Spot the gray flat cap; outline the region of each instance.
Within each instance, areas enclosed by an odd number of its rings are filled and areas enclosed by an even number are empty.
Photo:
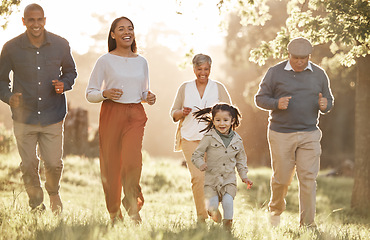
[[[308,39],[302,37],[298,37],[291,40],[288,45],[288,49],[289,53],[295,56],[308,56],[312,51],[312,45]]]

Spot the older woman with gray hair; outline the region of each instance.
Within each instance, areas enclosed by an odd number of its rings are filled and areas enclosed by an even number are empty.
[[[179,87],[170,114],[174,122],[178,122],[178,126],[176,134],[175,151],[182,151],[191,175],[192,190],[195,203],[198,221],[203,222],[209,217],[206,208],[204,194],[204,173],[195,167],[191,160],[192,155],[202,138],[204,133],[199,132],[206,127],[206,123],[197,121],[191,113],[200,109],[213,106],[215,103],[223,102],[231,104],[231,100],[228,92],[222,83],[209,79],[212,61],[208,55],[198,54],[193,57],[193,71],[197,79],[185,82]],[[222,216],[218,216],[218,218],[213,218],[214,221],[220,221]]]

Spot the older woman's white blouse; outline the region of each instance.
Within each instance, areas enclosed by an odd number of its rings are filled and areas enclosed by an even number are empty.
[[[104,90],[114,88],[122,89],[123,93],[122,97],[118,100],[113,100],[116,102],[128,104],[129,103],[139,103],[145,99],[149,90],[149,82],[148,65],[146,59],[140,55],[136,57],[128,58],[106,53],[99,58],[96,63],[90,77],[89,83],[86,90],[86,97],[89,102],[96,103],[100,102],[106,99],[102,94]]]
[[[192,141],[200,140],[204,137],[204,132],[200,133],[200,131],[207,127],[207,123],[203,122],[200,122],[194,118],[193,113],[199,110],[204,108],[211,107],[215,104],[220,102],[219,98],[218,87],[215,81],[209,79],[207,84],[202,98],[200,97],[199,92],[196,86],[196,82],[195,80],[187,82],[185,89],[184,107],[192,108],[192,112],[186,116],[182,124],[181,133],[182,138],[187,139],[185,140]]]

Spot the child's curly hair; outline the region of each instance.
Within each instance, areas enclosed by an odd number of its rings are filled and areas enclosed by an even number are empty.
[[[225,103],[218,103],[211,107],[200,109],[197,111],[193,113],[194,117],[200,122],[206,122],[208,123],[207,127],[201,130],[200,132],[209,131],[214,127],[213,121],[215,116],[217,112],[222,111],[228,111],[234,122],[231,127],[233,131],[234,130],[240,125],[241,115],[237,107],[235,107],[229,104]]]

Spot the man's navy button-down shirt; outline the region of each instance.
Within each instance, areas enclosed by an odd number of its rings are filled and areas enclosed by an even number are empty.
[[[22,101],[20,107],[16,108],[12,108],[12,120],[27,124],[40,124],[43,126],[53,124],[63,120],[67,112],[66,99],[65,94],[57,94],[51,80],[58,80],[64,82],[64,91],[72,90],[77,74],[75,64],[73,59],[68,41],[52,33],[45,31],[45,40],[39,49],[29,42],[26,32],[7,42],[3,47],[0,58],[0,99],[9,104],[9,100],[13,93],[22,93]],[[13,80],[10,80],[11,71]]]

